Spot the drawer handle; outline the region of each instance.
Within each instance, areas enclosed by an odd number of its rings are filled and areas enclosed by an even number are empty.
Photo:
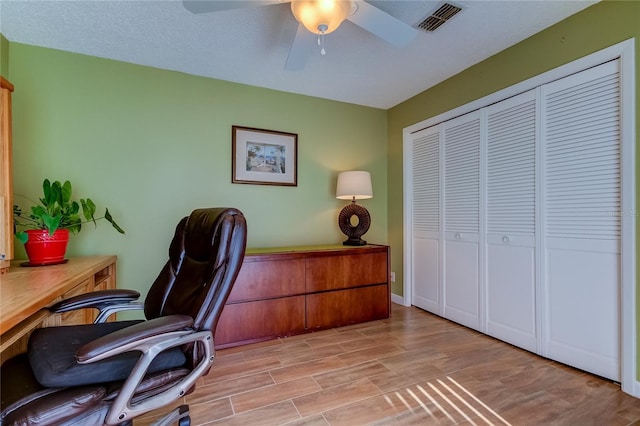
[[[508,236],[504,236],[502,239],[502,241],[506,244],[510,242],[510,238]]]
[[[459,239],[458,240],[462,238],[460,233],[456,233],[455,235],[455,239]]]

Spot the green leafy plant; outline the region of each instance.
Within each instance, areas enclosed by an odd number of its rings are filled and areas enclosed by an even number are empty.
[[[23,243],[28,242],[28,235],[24,230],[31,229],[48,230],[51,236],[57,229],[67,229],[76,235],[80,231],[83,223],[93,222],[97,227],[97,221],[105,218],[119,232],[123,234],[126,232],[115,222],[107,208],[103,217],[95,218],[96,205],[90,198],[82,199],[78,201],[72,200],[72,185],[68,180],[61,184],[58,180],[52,183],[46,178],[43,183],[43,197],[31,207],[29,213],[23,212],[19,206],[14,205],[13,209],[15,236]]]

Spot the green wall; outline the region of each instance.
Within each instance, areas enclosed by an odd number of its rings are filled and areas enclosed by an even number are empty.
[[[370,170],[375,198],[361,202],[371,213],[373,223],[365,238],[372,243],[386,243],[387,227],[387,113],[383,110],[292,94],[11,42],[9,77],[15,88],[13,98],[14,192],[34,198],[40,194],[42,179],[71,180],[76,196],[93,198],[101,213],[106,205],[114,217],[127,232],[125,236],[118,234],[105,221],[96,228],[86,225],[80,234],[72,237],[68,250],[69,255],[118,254],[118,286],[140,290],[144,294],[166,260],[169,242],[178,220],[196,208],[211,206],[234,206],[244,211],[248,222],[248,246],[252,248],[339,243],[345,239],[337,226],[337,215],[346,202],[335,199],[336,178],[339,171],[358,169]],[[298,187],[235,184],[231,183],[231,125],[239,125],[298,133]],[[24,256],[23,247],[16,243],[17,254]]]
[[[640,1],[604,1],[588,8],[545,30],[499,53],[396,106],[388,111],[388,150],[389,154],[388,175],[389,242],[392,247],[392,270],[396,271],[396,282],[392,292],[403,294],[403,274],[402,255],[403,243],[402,130],[406,127],[455,108],[622,41],[635,37],[636,105],[640,105],[640,19]],[[640,203],[640,175],[636,173],[636,200]],[[640,283],[637,287],[636,312],[640,312]],[[636,118],[636,135],[640,135],[640,120]],[[640,164],[640,149],[636,147],[636,164]],[[640,243],[640,226],[637,226],[636,242]],[[639,321],[637,342],[640,342],[640,317]],[[640,257],[640,244],[636,252]],[[637,369],[640,373],[640,356]]]
[[[9,70],[9,43],[7,39],[0,33],[0,75],[7,77]]]

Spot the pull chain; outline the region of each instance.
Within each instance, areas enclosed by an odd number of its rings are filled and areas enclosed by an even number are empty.
[[[318,36],[318,45],[321,49],[320,52],[323,57],[326,53],[325,46],[324,48],[325,42],[325,32],[328,28],[329,27],[325,24],[320,24],[317,29],[321,32]]]
[[[321,48],[320,52],[323,57],[326,53],[326,51],[324,47],[324,39],[325,35],[323,34],[319,35],[318,36],[318,46],[322,47]]]

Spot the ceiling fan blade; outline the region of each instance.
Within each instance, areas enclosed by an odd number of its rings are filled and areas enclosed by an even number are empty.
[[[350,16],[347,19],[357,25],[380,38],[393,45],[399,47],[403,47],[413,40],[416,36],[418,32],[414,28],[368,3],[362,0],[353,0],[358,9]]]
[[[183,5],[186,9],[195,14],[237,9],[262,6],[286,2],[283,0],[183,0]]]
[[[299,24],[285,64],[285,69],[292,71],[300,70],[304,69],[305,64],[317,41],[317,35],[310,32],[301,24]]]

